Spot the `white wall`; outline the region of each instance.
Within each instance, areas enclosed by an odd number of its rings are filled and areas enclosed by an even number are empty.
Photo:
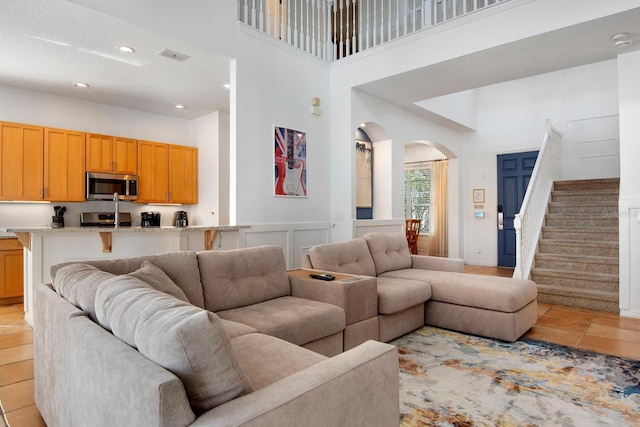
[[[54,95],[7,86],[0,86],[0,121],[7,121],[95,133],[118,136],[184,145],[189,145],[188,130],[188,121],[172,117],[163,116],[69,97]]]
[[[190,131],[190,139],[193,145],[197,146],[199,158],[198,179],[199,185],[198,204],[190,209],[190,223],[201,225],[229,225],[229,112],[218,111],[192,120],[189,127]]]
[[[618,59],[618,74],[620,105],[620,120],[621,176],[619,205],[620,225],[619,233],[620,245],[620,306],[622,315],[640,318],[640,265],[638,261],[640,257],[640,169],[638,165],[640,154],[640,52],[636,52],[620,55]]]
[[[467,263],[492,266],[497,264],[497,230],[496,226],[497,186],[497,155],[512,152],[536,150],[541,146],[545,130],[545,119],[551,119],[553,125],[560,129],[567,129],[568,123],[578,120],[597,119],[618,114],[617,62],[613,60],[499,84],[477,89],[478,124],[477,131],[464,134],[463,156],[465,164],[462,189],[465,227],[464,242],[464,258]],[[571,166],[578,169],[565,169],[567,176],[587,178],[586,174],[593,171],[579,169],[579,162],[568,162],[567,159],[577,159],[577,144],[563,140],[563,153],[565,168]],[[486,219],[473,219],[472,192],[473,188],[485,188]],[[612,171],[608,176],[616,176],[618,171]]]
[[[329,101],[329,76],[327,64],[310,58],[305,54],[283,48],[279,43],[267,38],[241,33],[240,36],[245,53],[235,61],[235,81],[232,93],[231,125],[233,129],[231,138],[232,150],[235,154],[235,173],[231,171],[232,179],[235,183],[235,218],[231,218],[231,223],[244,224],[326,222],[329,215],[330,188],[327,184],[333,167],[330,156],[329,133],[329,116],[326,112]],[[307,180],[308,198],[274,197],[274,125],[307,132]],[[310,114],[311,100],[317,96],[325,113],[319,116]]]
[[[405,144],[417,141],[428,141],[450,159],[450,183],[457,187],[450,188],[449,209],[449,240],[450,256],[455,257],[459,256],[461,249],[459,239],[462,227],[459,214],[459,193],[457,189],[460,171],[457,158],[463,150],[462,145],[462,135],[458,132],[389,104],[375,97],[359,91],[351,91],[351,138],[339,141],[332,141],[334,151],[333,156],[334,161],[340,157],[341,169],[334,168],[335,172],[347,180],[346,173],[353,173],[354,155],[355,151],[353,137],[359,124],[365,122],[373,122],[380,126],[390,139],[385,148],[382,156],[377,152],[374,142],[374,157],[375,161],[374,176],[378,177],[378,172],[382,167],[387,181],[384,186],[379,185],[375,186],[376,195],[374,199],[374,220],[404,220],[404,178]],[[342,182],[335,180],[332,186],[332,199],[338,197],[346,202],[337,206],[334,212],[334,241],[348,240],[353,237],[352,221],[355,217],[355,190],[352,179],[347,186]],[[380,195],[376,193],[382,190],[386,190],[386,194]],[[345,219],[336,221],[336,217]],[[379,203],[385,204],[378,208]],[[348,172],[341,168],[348,168]]]

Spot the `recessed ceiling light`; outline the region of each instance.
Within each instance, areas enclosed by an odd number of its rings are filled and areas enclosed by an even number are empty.
[[[185,107],[185,106],[181,104],[179,104],[175,105],[175,108],[178,109],[184,109]]]
[[[232,86],[228,83],[226,83],[221,86],[225,89],[230,89],[231,87]]]
[[[88,88],[89,86],[88,84],[80,82],[77,82],[73,83],[74,86],[80,88]]]
[[[135,52],[135,49],[131,47],[127,46],[119,46],[118,45],[117,50],[123,53],[127,53],[131,54]]]

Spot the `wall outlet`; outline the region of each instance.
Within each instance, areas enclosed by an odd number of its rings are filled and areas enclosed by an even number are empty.
[[[478,248],[477,250],[477,254],[481,254],[481,248]]]

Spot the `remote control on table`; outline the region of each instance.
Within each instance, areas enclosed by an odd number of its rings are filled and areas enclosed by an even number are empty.
[[[310,274],[310,277],[315,279],[327,281],[331,281],[335,279],[335,276],[328,274]]]

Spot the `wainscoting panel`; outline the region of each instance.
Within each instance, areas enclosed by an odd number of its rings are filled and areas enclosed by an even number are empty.
[[[620,161],[619,148],[619,118],[617,114],[612,116],[596,117],[577,120],[567,122],[566,131],[563,137],[563,145],[564,179],[586,179],[618,177]]]
[[[302,259],[310,247],[320,244],[329,243],[331,240],[331,223],[294,223],[292,224],[263,224],[253,225],[249,228],[240,230],[240,247],[251,247],[263,245],[275,245],[283,247],[288,269],[302,267]]]
[[[354,237],[361,237],[366,234],[372,232],[397,232],[404,233],[405,220],[401,218],[402,219],[376,220],[355,220],[353,226],[354,230],[353,233]]]

